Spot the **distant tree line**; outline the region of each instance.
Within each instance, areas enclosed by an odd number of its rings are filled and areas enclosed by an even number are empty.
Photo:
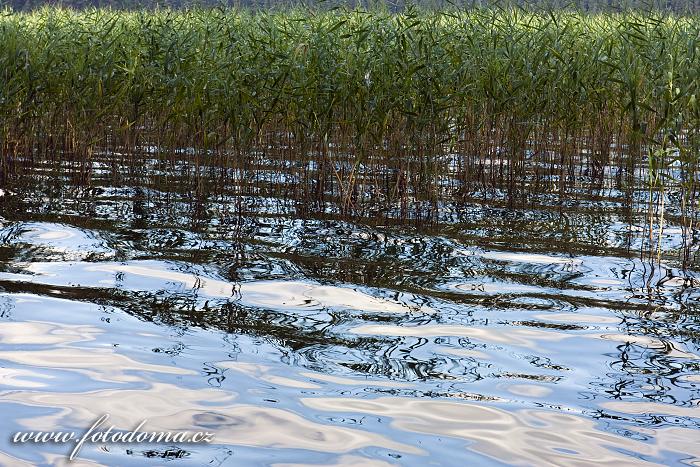
[[[700,0],[501,0],[417,0],[411,1],[397,0],[230,0],[0,0],[0,8],[7,7],[17,11],[26,11],[49,5],[82,9],[94,7],[109,7],[117,9],[139,9],[205,7],[278,7],[294,5],[302,5],[324,7],[332,7],[342,5],[350,7],[383,5],[394,11],[400,10],[408,3],[426,7],[437,7],[453,5],[470,7],[485,6],[499,4],[516,4],[536,8],[570,8],[593,12],[600,11],[613,11],[629,9],[647,10],[652,8],[680,13],[691,13],[700,12]]]

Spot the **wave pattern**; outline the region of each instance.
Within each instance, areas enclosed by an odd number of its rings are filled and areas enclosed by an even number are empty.
[[[657,262],[644,261],[635,251],[645,235],[614,202],[599,209],[572,209],[564,216],[545,210],[516,212],[473,205],[450,211],[451,220],[438,229],[344,220],[319,215],[303,219],[271,200],[255,199],[254,208],[233,216],[226,196],[212,197],[199,204],[184,195],[162,193],[99,184],[91,190],[64,191],[57,199],[15,186],[0,208],[0,407],[6,415],[5,430],[83,430],[104,412],[118,428],[130,429],[147,417],[149,430],[214,430],[213,444],[189,446],[86,446],[80,456],[99,465],[136,465],[168,459],[178,465],[423,465],[429,458],[442,465],[491,464],[692,464],[700,462],[700,331],[698,277],[694,270],[679,270],[673,256],[679,235],[672,224],[665,228],[664,253]],[[54,464],[65,456],[65,445],[21,446],[0,438],[0,464]]]

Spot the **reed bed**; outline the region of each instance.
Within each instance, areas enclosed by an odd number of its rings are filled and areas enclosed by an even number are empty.
[[[419,203],[433,207],[445,198],[502,196],[511,203],[530,202],[545,193],[561,200],[581,195],[582,180],[589,189],[650,190],[649,214],[657,213],[668,193],[678,193],[685,225],[693,227],[699,147],[700,17],[653,12],[589,14],[573,12],[529,12],[517,8],[423,11],[411,7],[400,13],[341,9],[323,12],[305,9],[259,12],[236,9],[125,11],[46,8],[28,13],[4,12],[0,17],[0,182],[18,171],[30,169],[37,160],[79,161],[87,181],[97,155],[106,155],[115,172],[187,173],[197,188],[211,180],[255,194],[274,188],[289,197],[313,203],[334,199],[346,214],[362,207]]]

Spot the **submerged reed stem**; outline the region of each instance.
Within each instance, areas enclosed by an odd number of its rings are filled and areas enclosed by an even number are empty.
[[[378,10],[319,11],[296,9],[255,13],[239,9],[125,11],[46,8],[29,13],[4,12],[0,17],[0,149],[2,178],[12,171],[18,159],[33,160],[48,157],[90,163],[95,153],[111,153],[114,171],[125,166],[137,173],[147,171],[149,157],[189,175],[200,190],[206,173],[217,172],[220,183],[239,182],[242,192],[261,193],[276,189],[289,197],[321,203],[334,198],[346,214],[374,206],[437,202],[454,196],[503,196],[511,203],[532,202],[534,195],[550,192],[561,199],[577,196],[584,180],[590,188],[610,183],[628,192],[648,178],[637,176],[638,167],[646,167],[651,148],[680,156],[663,158],[680,169],[658,168],[666,187],[675,182],[683,192],[684,210],[694,210],[700,126],[700,112],[697,102],[700,61],[700,18],[656,12],[586,14],[568,11],[530,12],[515,8],[424,11],[412,7],[396,14]],[[693,215],[687,211],[685,225],[693,225]]]

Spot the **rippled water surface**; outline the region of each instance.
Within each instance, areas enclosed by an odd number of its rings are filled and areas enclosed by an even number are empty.
[[[644,220],[613,197],[556,208],[513,209],[480,203],[444,206],[441,225],[416,227],[375,218],[344,220],[330,213],[300,216],[297,204],[261,197],[237,198],[226,192],[204,197],[99,181],[88,187],[17,183],[4,189],[0,200],[0,408],[3,414],[0,465],[61,464],[72,447],[58,444],[13,445],[9,435],[19,430],[83,431],[103,413],[119,428],[127,431],[148,418],[147,430],[213,431],[216,437],[209,445],[84,445],[78,465],[233,465],[318,466],[465,465],[700,464],[700,332],[698,279],[693,268],[682,272],[677,261],[682,232],[670,219],[663,232],[662,254],[653,261],[639,259],[645,235]]]

